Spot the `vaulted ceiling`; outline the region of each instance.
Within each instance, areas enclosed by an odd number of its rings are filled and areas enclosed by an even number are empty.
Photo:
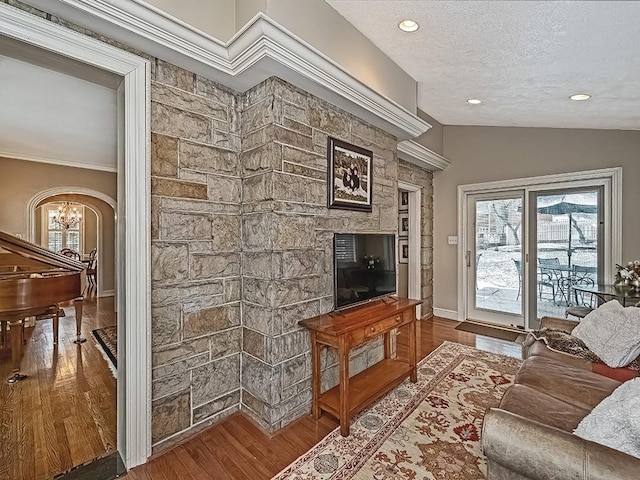
[[[613,129],[640,129],[640,57],[638,50],[640,43],[640,2],[629,1],[432,1],[326,0],[343,16],[418,82],[418,107],[444,124]],[[417,21],[420,29],[411,33],[402,32],[397,24],[406,18]],[[583,92],[592,95],[591,100],[579,102],[569,100],[570,95]],[[482,100],[481,105],[468,105],[467,100],[473,98]]]

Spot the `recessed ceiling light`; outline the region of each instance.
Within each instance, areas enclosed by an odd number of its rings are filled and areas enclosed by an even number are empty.
[[[482,103],[482,100],[475,98],[470,98],[472,99],[468,99],[467,102],[468,103],[472,105],[477,105]]]
[[[416,22],[412,20],[404,20],[399,23],[398,27],[403,31],[408,32],[413,32],[419,29],[419,24]]]
[[[591,95],[583,93],[579,94],[575,94],[569,97],[571,100],[578,101],[582,101],[587,100],[591,98]]]

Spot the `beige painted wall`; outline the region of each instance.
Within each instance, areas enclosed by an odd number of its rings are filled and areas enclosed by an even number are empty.
[[[5,158],[0,158],[0,165],[3,173],[0,178],[0,230],[13,235],[19,234],[26,238],[27,229],[26,220],[26,208],[29,201],[34,195],[44,190],[58,186],[79,186],[99,191],[116,200],[116,174],[114,173]],[[105,275],[104,290],[114,289],[114,238],[115,227],[113,210],[105,203],[100,200],[82,196],[61,196],[55,198],[89,204],[102,212],[103,222],[102,238],[104,249],[100,256]]]
[[[447,245],[447,235],[457,235],[457,185],[466,184],[622,166],[623,170],[623,260],[640,259],[640,216],[637,212],[637,207],[640,203],[640,189],[636,186],[640,176],[640,131],[593,130],[530,128],[444,126],[444,154],[452,163],[447,169],[434,174],[434,307],[457,311],[456,297],[458,282],[456,271],[456,246]]]
[[[339,64],[350,73],[376,91],[392,99],[412,112],[416,113],[417,91],[417,83],[395,63],[382,53],[378,48],[328,4],[323,0],[267,0],[267,15],[288,29]]]
[[[443,133],[444,135],[443,125],[435,119],[419,109],[417,111],[417,116],[429,123],[433,127],[425,133],[415,139],[416,142],[428,148],[434,152],[443,155]]]
[[[267,13],[267,0],[236,0],[235,11],[235,18],[236,32],[250,20],[259,12]]]
[[[235,0],[146,0],[149,4],[190,25],[224,42],[230,39],[236,30],[235,26]]]

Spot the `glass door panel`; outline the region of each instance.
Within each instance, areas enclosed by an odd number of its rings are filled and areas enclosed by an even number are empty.
[[[468,318],[505,325],[524,326],[523,313],[523,276],[524,268],[522,243],[523,193],[510,192],[505,194],[483,195],[473,195],[469,197],[468,218],[473,223],[469,227],[470,237],[467,242],[471,249],[467,254],[469,295],[468,302]]]
[[[537,288],[531,299],[535,314],[532,318],[540,318],[544,316],[564,317],[567,307],[578,306],[594,307],[594,299],[575,288],[598,284],[598,276],[601,271],[600,237],[601,233],[601,188],[594,187],[589,189],[556,190],[547,192],[533,192],[531,196],[531,207],[536,213],[531,217],[536,219],[532,229],[535,234],[536,242],[532,244],[536,261],[535,278],[530,282]],[[529,275],[534,275],[533,268]]]

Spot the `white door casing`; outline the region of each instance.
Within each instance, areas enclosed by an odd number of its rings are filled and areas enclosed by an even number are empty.
[[[151,385],[150,350],[150,170],[149,153],[150,131],[149,111],[150,65],[147,60],[8,5],[0,3],[0,34],[122,76],[123,80],[123,108],[119,111],[124,147],[122,169],[118,171],[119,210],[116,221],[119,236],[116,243],[120,268],[116,277],[116,285],[124,290],[118,296],[120,322],[124,330],[124,341],[118,344],[118,356],[121,360],[118,387],[123,399],[118,406],[118,449],[128,469],[145,462],[151,453],[151,424],[150,397]]]
[[[422,188],[419,186],[400,181],[398,181],[398,189],[409,191],[409,250],[408,277],[408,297],[415,299],[422,299],[421,268],[421,212]],[[421,305],[416,308],[416,315],[419,320],[421,317]]]
[[[469,285],[466,273],[466,263],[465,254],[469,250],[468,239],[468,197],[473,194],[521,189],[525,192],[523,211],[528,211],[529,192],[556,189],[567,189],[591,186],[602,186],[604,190],[603,201],[604,219],[605,225],[603,242],[604,266],[603,282],[611,283],[614,265],[621,262],[622,250],[622,167],[603,169],[507,180],[458,186],[458,236],[461,240],[458,246],[457,257],[458,290],[457,315],[458,321],[463,321],[468,317],[467,302]],[[531,247],[526,237],[522,251],[529,252]],[[523,292],[529,290],[526,275],[524,276]],[[525,310],[525,328],[529,328],[530,320]]]

